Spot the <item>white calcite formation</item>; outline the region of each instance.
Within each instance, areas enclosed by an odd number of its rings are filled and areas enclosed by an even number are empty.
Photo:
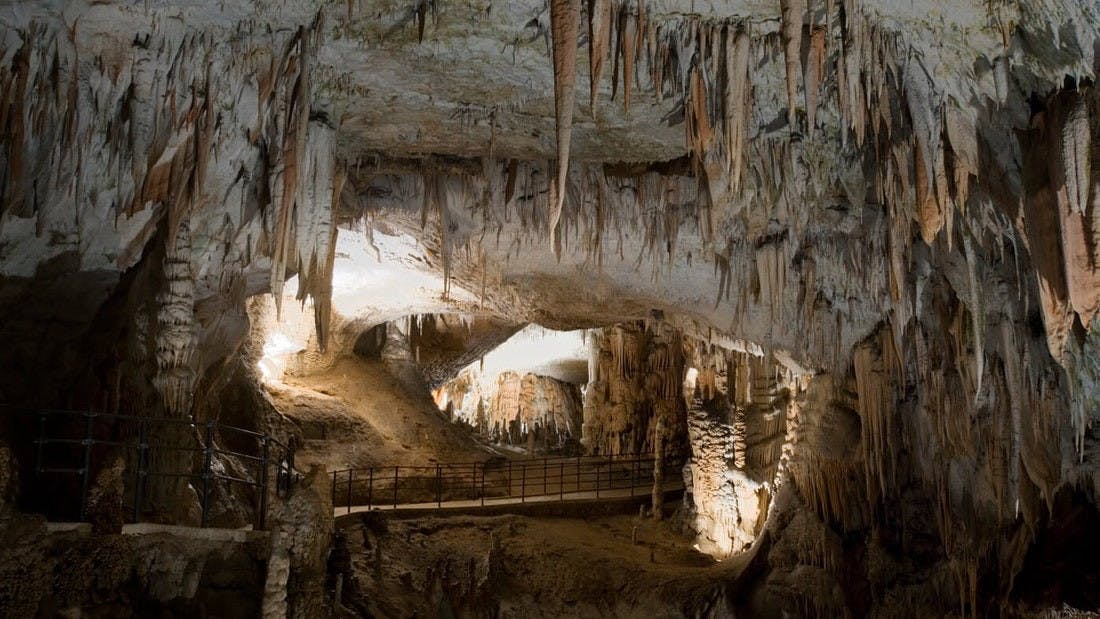
[[[313,298],[321,344],[328,338],[337,224],[420,243],[419,269],[441,278],[438,294],[405,312],[418,315],[447,307],[561,328],[593,328],[665,315],[647,329],[606,331],[584,414],[594,452],[645,450],[655,427],[622,422],[647,409],[709,453],[733,449],[734,470],[774,490],[762,531],[743,489],[725,494],[730,473],[712,464],[692,476],[709,498],[695,509],[724,528],[732,551],[760,530],[751,547],[768,559],[749,585],[786,612],[840,617],[928,606],[928,614],[985,614],[1019,593],[1029,554],[1068,497],[1090,511],[1100,502],[1100,429],[1093,324],[1100,309],[1100,263],[1096,258],[1100,98],[1095,89],[1100,16],[1092,0],[978,1],[837,0],[409,2],[60,3],[34,0],[0,6],[0,248],[5,398],[15,404],[125,407],[177,416],[218,414],[219,377],[246,334],[245,301],[299,275],[298,295]],[[815,376],[779,419],[764,414],[768,446],[754,455],[752,411],[734,398],[713,427],[686,409],[683,338],[764,356],[789,376]]]
[[[799,424],[808,405],[805,394],[814,377],[802,368],[791,365],[787,355],[766,353],[734,342],[732,348],[685,335],[686,365],[684,395],[688,408],[688,430],[692,457],[685,468],[685,478],[691,482],[688,505],[701,549],[720,558],[748,549],[762,533],[775,495],[786,481],[792,454],[799,439]]]

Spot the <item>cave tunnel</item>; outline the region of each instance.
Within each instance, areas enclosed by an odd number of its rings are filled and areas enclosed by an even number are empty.
[[[1100,338],[1090,330],[1100,311],[1100,94],[1100,10],[1094,0],[903,2],[868,0],[689,2],[685,0],[143,2],[0,2],[0,617],[1076,617],[1100,614]]]

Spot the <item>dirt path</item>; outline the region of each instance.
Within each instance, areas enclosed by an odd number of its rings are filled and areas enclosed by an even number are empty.
[[[419,465],[441,461],[481,461],[493,456],[494,452],[476,442],[468,432],[444,418],[435,406],[426,388],[420,390],[395,376],[380,362],[344,357],[330,370],[305,377],[287,377],[282,384],[267,385],[267,389],[278,409],[302,428],[305,441],[297,456],[299,465],[306,467],[313,463],[324,464],[329,470],[382,465]]]

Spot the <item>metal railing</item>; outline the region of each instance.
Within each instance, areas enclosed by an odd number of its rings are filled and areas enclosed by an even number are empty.
[[[334,507],[351,512],[354,507],[395,509],[402,505],[440,508],[446,503],[464,502],[468,505],[483,505],[532,499],[562,501],[580,498],[593,498],[644,495],[654,484],[655,455],[651,453],[605,456],[553,457],[517,460],[496,459],[485,462],[441,463],[425,466],[386,466],[338,470],[332,473],[332,494]],[[684,461],[683,455],[664,456],[662,471],[666,487],[670,489],[681,485],[680,470]]]
[[[130,522],[140,522],[146,510],[150,486],[155,480],[187,480],[200,496],[202,528],[209,525],[211,495],[215,484],[222,483],[231,494],[235,487],[251,488],[257,494],[255,528],[262,530],[265,526],[273,474],[275,496],[286,496],[297,477],[294,468],[294,445],[284,443],[270,435],[213,421],[199,422],[184,419],[154,418],[90,411],[39,410],[22,412],[36,421],[34,448],[34,473],[39,481],[53,475],[78,481],[79,502],[76,508],[53,505],[46,509],[48,517],[87,519],[94,474],[121,460],[124,465],[123,482],[129,503]]]

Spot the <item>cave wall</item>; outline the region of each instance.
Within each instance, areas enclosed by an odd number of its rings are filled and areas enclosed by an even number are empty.
[[[139,307],[118,309],[102,319],[126,322],[145,312],[148,323],[134,339],[147,339],[150,359],[135,358],[133,350],[113,362],[156,365],[155,385],[172,414],[186,415],[194,383],[238,344],[243,334],[243,298],[272,287],[279,291],[287,269],[303,271],[303,295],[309,294],[310,271],[330,257],[333,133],[319,112],[311,119],[310,54],[317,44],[317,23],[308,15],[298,27],[267,33],[245,20],[207,19],[186,25],[137,11],[99,7],[83,13],[80,29],[60,16],[22,12],[5,30],[3,185],[4,248],[0,266],[16,301],[21,285],[27,303],[6,305],[13,313],[36,307],[42,310],[25,336],[47,344],[11,356],[25,362],[10,382],[40,372],[54,377],[64,369],[51,362],[50,345],[60,336],[111,328],[109,324],[88,325],[110,295],[124,295],[130,272],[148,262],[150,284],[131,293]],[[114,46],[114,37],[99,34],[127,26],[136,36],[124,54]],[[53,315],[77,319],[69,328],[50,327]],[[86,280],[80,288],[65,285],[66,278]],[[85,403],[99,403],[91,393]],[[10,399],[34,397],[17,393]]]
[[[589,345],[593,347],[595,367],[590,367],[590,380],[585,391],[582,440],[588,453],[610,455],[652,453],[659,451],[670,453],[683,453],[685,444],[686,420],[682,389],[684,370],[683,352],[680,331],[660,320],[652,324],[634,323],[612,326],[595,333]]]
[[[211,386],[246,333],[244,300],[300,273],[300,292],[327,308],[337,208],[421,240],[446,292],[464,288],[489,313],[573,328],[641,319],[654,309],[677,315],[707,338],[749,342],[828,378],[813,405],[799,410],[800,439],[791,450],[792,481],[778,490],[765,549],[771,568],[760,582],[792,613],[860,613],[862,592],[880,609],[923,603],[939,611],[981,614],[1013,595],[1015,579],[1063,490],[1094,510],[1099,488],[1095,358],[1097,164],[1097,23],[1096,4],[1087,1],[959,2],[949,10],[926,2],[687,3],[670,0],[639,6],[603,2],[579,26],[530,2],[509,3],[485,17],[465,4],[425,27],[415,12],[275,3],[134,7],[104,4],[59,8],[42,1],[4,8],[0,62],[0,263],[3,322],[0,390],[8,404],[107,408],[176,416],[216,414]],[[601,369],[600,410],[625,405],[594,438],[598,449],[644,448],[647,431]],[[570,107],[569,80],[584,74],[586,48],[589,104]],[[619,363],[649,363],[649,350],[610,359],[613,374],[634,385]],[[652,391],[673,407],[672,371]],[[469,23],[480,24],[485,42],[465,46]],[[315,327],[325,341],[330,313],[320,311]],[[370,70],[344,66],[370,52]],[[544,44],[551,33],[560,52],[552,60]]]

